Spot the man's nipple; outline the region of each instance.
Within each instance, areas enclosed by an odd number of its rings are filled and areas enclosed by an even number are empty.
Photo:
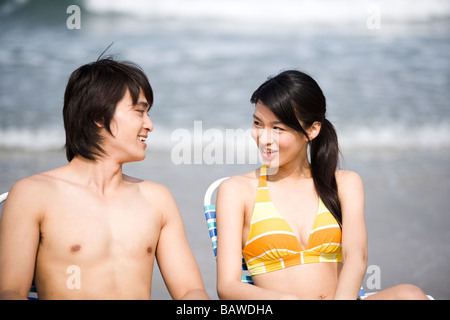
[[[72,253],[76,253],[80,251],[81,249],[81,245],[76,244],[72,246],[71,246],[70,250]]]

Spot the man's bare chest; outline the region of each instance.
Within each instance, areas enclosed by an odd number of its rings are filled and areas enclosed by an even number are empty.
[[[125,258],[130,257],[154,255],[161,227],[161,218],[152,208],[138,201],[126,203],[111,203],[107,204],[90,200],[85,200],[66,204],[56,202],[47,208],[41,225],[40,248],[49,254],[62,259],[69,257],[76,257],[82,260],[87,260],[119,256]]]

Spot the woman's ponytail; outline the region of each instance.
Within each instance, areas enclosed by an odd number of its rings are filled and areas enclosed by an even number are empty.
[[[342,225],[342,219],[341,208],[337,190],[337,185],[335,175],[339,159],[339,153],[338,140],[334,126],[325,118],[321,123],[321,128],[320,132],[316,138],[310,141],[310,152],[311,170],[316,190],[322,200],[340,225]]]

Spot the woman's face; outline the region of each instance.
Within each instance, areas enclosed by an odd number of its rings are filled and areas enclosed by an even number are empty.
[[[308,139],[301,133],[289,127],[283,123],[262,103],[258,102],[255,107],[255,111],[253,116],[252,135],[256,142],[261,154],[263,162],[267,167],[276,168],[299,160],[303,157],[307,157],[307,147]]]

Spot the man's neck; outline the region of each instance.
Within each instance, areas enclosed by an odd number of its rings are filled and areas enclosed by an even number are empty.
[[[123,184],[122,165],[108,158],[100,158],[96,160],[91,160],[78,156],[72,159],[68,166],[73,172],[76,172],[76,182],[85,186],[102,197],[109,193],[113,193]]]

